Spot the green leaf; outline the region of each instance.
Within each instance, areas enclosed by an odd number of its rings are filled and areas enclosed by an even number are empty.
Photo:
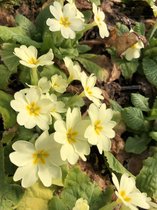
[[[10,106],[10,102],[13,98],[12,96],[0,90],[0,114],[2,115],[4,128],[6,129],[12,127],[16,124],[16,114],[12,108]]]
[[[125,25],[119,22],[116,24],[118,30],[118,34],[119,36],[125,33],[129,32],[129,28]]]
[[[146,150],[147,149],[147,145],[148,145],[151,139],[148,136],[144,135],[139,136],[135,135],[134,137],[128,137],[126,141],[125,148],[126,152],[138,154],[140,154]]]
[[[157,154],[156,154],[152,157],[150,157],[145,160],[144,163],[143,167],[136,179],[137,187],[141,190],[139,191],[145,192],[147,193],[149,197],[153,197],[156,201],[157,197]]]
[[[138,93],[132,93],[131,96],[131,101],[133,105],[137,108],[138,108],[143,111],[147,111],[146,112],[150,111],[149,107],[149,103],[148,102],[149,98],[147,98],[142,95]]]
[[[104,154],[107,160],[107,162],[109,166],[109,168],[110,168],[115,172],[122,174],[127,173],[132,176],[133,176],[128,170],[127,172],[127,168],[126,170],[121,163],[114,157],[112,153],[108,152],[104,152]]]
[[[119,103],[114,100],[110,99],[109,101],[112,108],[113,109],[116,111],[122,112],[120,111],[122,111],[122,107],[118,104]]]
[[[118,202],[114,202],[110,203],[106,205],[100,209],[98,210],[111,210],[115,209],[118,204],[116,203]]]
[[[61,200],[55,196],[49,204],[49,210],[61,210],[58,208],[64,204],[64,206],[63,210],[71,210],[75,205],[76,200],[80,198],[86,199],[87,200],[90,207],[90,210],[95,210],[100,208],[107,203],[111,201],[111,193],[108,191],[103,192],[96,184],[96,183],[90,181],[89,177],[84,173],[77,167],[74,167],[70,169],[70,170],[64,181],[64,188],[60,196]]]
[[[149,58],[144,58],[143,61],[143,67],[144,73],[148,81],[156,87],[157,87],[157,61],[154,60]]]
[[[40,43],[37,42],[31,39],[28,35],[20,26],[14,27],[12,27],[0,26],[0,39],[2,39],[2,41],[6,42],[15,41],[21,44],[24,44],[30,46],[28,45],[32,45],[38,48],[40,47]]]
[[[75,96],[71,96],[63,97],[62,100],[65,104],[66,108],[71,107],[71,108],[78,107],[82,107],[84,104],[84,100],[78,95],[73,95]]]
[[[149,134],[149,135],[153,140],[157,141],[157,132],[155,131],[151,131]]]
[[[0,79],[0,89],[5,90],[7,88],[9,81],[9,80],[11,73],[7,68],[7,67],[1,64],[0,67],[0,76],[1,74]]]
[[[135,26],[133,27],[133,31],[137,32],[139,35],[145,35],[145,24],[140,22],[136,22]]]
[[[24,16],[20,14],[18,14],[17,16],[16,14],[15,20],[17,25],[19,26],[27,32],[27,35],[28,33],[30,37],[31,35],[37,33],[36,28],[32,21],[31,21],[27,18]]]
[[[131,79],[133,75],[137,70],[138,65],[138,61],[134,59],[132,61],[128,61],[123,59],[123,60],[121,59],[119,63],[119,66],[122,72],[122,76],[123,75],[125,79]]]
[[[65,78],[66,78],[66,76],[64,72],[56,66],[55,65],[51,65],[49,66],[45,66],[41,72],[40,75],[42,77],[46,77],[50,80],[52,76],[56,74],[61,75]]]
[[[62,200],[57,197],[53,197],[49,203],[49,205],[48,210],[68,210],[66,206],[65,205]]]
[[[100,0],[90,0],[91,3],[95,3],[98,7],[101,3]]]
[[[156,120],[157,118],[157,97],[154,102],[153,106],[151,110],[150,114],[151,115],[147,118],[151,120]]]
[[[1,57],[2,60],[7,67],[10,72],[12,73],[16,73],[17,71],[17,67],[19,64],[19,58],[13,54],[15,46],[16,47],[18,46],[15,44],[9,43],[5,43],[2,45],[2,49],[0,53]]]
[[[46,21],[48,18],[52,18],[53,17],[51,13],[50,14],[50,10],[49,7],[45,7],[38,15],[35,21],[35,24],[37,28],[37,30],[41,32],[42,33],[44,33],[46,28],[48,29],[48,26],[46,25]]]
[[[77,57],[78,58],[74,58],[81,63],[86,70],[90,73],[94,73],[97,77],[98,79],[102,81],[106,81],[106,75],[104,69],[100,66],[96,64],[96,63],[91,60],[87,58]],[[85,56],[89,56],[87,55],[82,55]],[[93,58],[95,57],[94,55]]]
[[[142,129],[143,129],[144,125],[144,117],[142,111],[140,109],[133,107],[127,107],[129,108],[124,108],[122,111],[122,117],[126,125],[130,128],[136,131],[138,131]]]
[[[13,184],[15,185],[11,185],[6,182],[6,177],[4,169],[4,152],[2,147],[0,145],[0,202],[0,209],[3,210],[13,210],[13,206],[14,208],[22,197],[23,195],[23,190],[20,186]]]
[[[92,50],[90,49],[92,48],[87,45],[78,45],[77,48],[80,54],[81,53],[85,53],[89,51],[90,50]]]

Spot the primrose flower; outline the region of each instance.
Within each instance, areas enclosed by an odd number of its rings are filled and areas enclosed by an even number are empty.
[[[99,29],[99,33],[101,38],[108,37],[109,35],[109,31],[108,31],[106,23],[104,22],[105,18],[105,16],[104,12],[99,9],[101,8],[97,8],[97,7],[93,2],[92,7],[93,7],[94,19],[95,24],[97,25]]]
[[[102,151],[109,151],[111,147],[111,140],[109,140],[115,136],[115,132],[113,129],[113,128],[116,124],[116,122],[112,121],[113,111],[110,109],[106,109],[106,105],[104,104],[101,105],[99,109],[95,104],[91,104],[88,110],[88,113],[91,120],[91,125],[88,126],[85,132],[85,137],[88,138],[88,142],[93,145],[97,145],[100,154],[102,154]]]
[[[14,50],[14,54],[21,59],[20,60],[19,62],[21,63],[21,64],[30,68],[37,68],[39,66],[51,65],[55,62],[52,61],[54,57],[54,55],[52,51],[52,49],[50,49],[48,53],[43,55],[38,58],[37,57],[38,52],[36,48],[34,46],[30,46],[28,47],[24,45],[21,45],[19,48],[15,48]]]
[[[80,198],[76,201],[75,206],[75,208],[74,206],[72,210],[89,210],[89,206],[87,200],[82,198]]]
[[[67,0],[67,2],[71,5],[71,9],[76,10],[76,17],[80,18],[83,22],[85,21],[84,18],[83,12],[82,14],[77,8],[75,4],[75,1],[73,0]]]
[[[52,108],[52,103],[50,99],[44,99],[40,89],[37,87],[33,87],[31,88],[27,88],[15,93],[14,97],[15,99],[11,101],[11,106],[15,111],[19,112],[17,116],[17,121],[19,125],[23,125],[27,128],[30,129],[36,126],[37,125],[40,129],[44,130],[48,129],[50,124],[51,124],[51,117],[50,112]]]
[[[95,87],[96,81],[96,76],[93,75],[95,74],[91,74],[89,77],[84,73],[86,72],[82,72],[81,75],[81,82],[84,90],[81,94],[83,97],[83,94],[90,100],[98,106],[102,105],[101,104],[100,99],[103,99],[102,92],[101,88]]]
[[[62,101],[57,101],[57,96],[54,94],[52,94],[47,97],[51,100],[52,104],[52,107],[50,113],[56,120],[59,119],[61,119],[60,113],[64,113],[66,112],[65,105]]]
[[[87,156],[90,152],[90,147],[87,141],[88,140],[84,138],[84,132],[89,122],[86,120],[82,120],[81,117],[81,113],[79,109],[75,108],[72,110],[69,108],[66,115],[66,123],[62,120],[57,120],[54,124],[54,128],[56,131],[54,134],[54,138],[56,142],[62,144],[61,151],[60,150],[62,160],[66,161],[67,159],[70,164],[75,164],[78,160],[80,156],[85,162],[86,160],[85,154]]]
[[[74,80],[80,80],[81,67],[80,66],[78,63],[72,63],[74,62],[70,59],[72,58],[66,57],[62,60],[64,60],[65,66],[66,66],[68,71],[69,71],[69,76],[68,81],[69,83]]]
[[[68,85],[68,83],[66,79],[65,79],[60,75],[55,74],[55,76],[54,74],[51,78],[51,88],[55,90],[56,92],[63,93],[65,92]]]
[[[117,190],[115,193],[117,195],[118,199],[118,203],[120,202],[124,204],[124,205],[128,207],[132,210],[138,210],[137,206],[138,207],[145,209],[149,209],[150,207],[146,193],[142,193],[137,189],[136,185],[135,180],[133,177],[129,177],[129,175],[125,173],[126,174],[123,174],[121,178],[120,183],[119,182],[116,176],[112,172],[112,180]]]
[[[127,49],[127,50],[122,53],[123,57],[124,55],[125,57],[128,61],[130,61],[135,58],[135,59],[140,57],[140,54],[141,48],[144,48],[144,45],[142,41],[140,40],[132,46]]]
[[[56,143],[53,138],[53,134],[49,135],[47,131],[44,131],[37,139],[35,143],[35,145],[30,142],[22,140],[18,141],[15,142],[12,146],[15,151],[13,152],[9,155],[11,162],[15,164],[18,168],[15,173],[13,177],[14,181],[17,181],[22,179],[22,186],[26,188],[29,187],[35,183],[38,179],[39,178],[43,184],[44,186],[49,187],[52,183],[52,179],[61,179],[62,175],[61,170],[59,166],[63,164],[64,163],[61,159],[59,153],[60,148],[59,144]]]
[[[55,31],[61,31],[62,36],[67,39],[70,38],[70,39],[74,39],[76,35],[75,32],[80,31],[84,28],[84,24],[81,18],[78,17],[78,13],[76,9],[73,6],[72,8],[70,3],[65,4],[62,8],[62,6],[59,2],[55,1],[53,5],[50,6],[50,11],[54,17],[55,18],[48,18],[48,21],[47,19],[46,23],[49,27],[49,30],[54,32]]]
[[[51,82],[49,81],[48,81],[47,77],[42,77],[38,82],[38,87],[41,89],[42,93],[48,93],[49,89],[50,91],[51,86]]]

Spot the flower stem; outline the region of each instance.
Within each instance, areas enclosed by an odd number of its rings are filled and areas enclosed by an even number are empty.
[[[38,73],[37,68],[34,68],[30,69],[31,83],[33,85],[37,85],[38,83]]]

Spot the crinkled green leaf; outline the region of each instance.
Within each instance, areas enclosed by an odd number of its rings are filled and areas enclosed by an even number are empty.
[[[20,186],[13,184],[8,184],[7,181],[4,168],[4,154],[3,149],[4,148],[0,147],[0,210],[13,210],[13,209],[18,203],[21,198],[22,198],[23,194],[23,190]]]
[[[49,205],[48,210],[67,210],[67,207],[66,207],[64,202],[60,199],[57,197],[53,197],[49,203]]]
[[[7,67],[10,72],[10,74],[12,73],[16,73],[17,69],[17,67],[19,64],[19,58],[13,54],[14,48],[18,46],[15,44],[9,43],[5,43],[2,45],[2,49],[0,53],[1,57],[2,60]]]
[[[113,110],[121,112],[122,108],[119,104],[117,104],[119,103],[114,100],[110,99],[109,101],[111,106]]]
[[[144,163],[143,167],[136,179],[137,187],[142,191],[147,193],[149,195],[147,196],[153,197],[156,201],[157,197],[157,154],[156,154],[152,157],[150,157],[145,160]]]
[[[157,61],[153,60],[154,59],[148,58],[147,57],[143,59],[143,67],[144,73],[148,81],[156,87],[157,87]]]
[[[133,75],[137,70],[138,65],[138,61],[134,59],[135,60],[130,61],[124,60],[125,59],[121,60],[120,59],[119,66],[122,72],[122,76],[123,75],[125,79],[131,79]]]
[[[121,35],[124,33],[125,33],[129,32],[129,28],[125,25],[119,22],[116,24],[118,30],[118,34]]]
[[[107,160],[107,162],[109,166],[109,168],[110,168],[115,172],[122,174],[127,173],[131,175],[132,177],[133,175],[125,168],[124,168],[122,164],[114,157],[112,153],[108,152],[104,152],[104,154]]]
[[[106,75],[104,69],[100,66],[94,62],[93,62],[91,57],[91,60],[87,58],[77,57],[78,58],[74,58],[81,63],[86,70],[90,73],[94,73],[97,77],[98,79],[102,81],[106,81]],[[94,55],[93,57],[95,57]]]
[[[64,184],[64,190],[62,193],[61,197],[63,201],[68,208],[70,209],[74,206],[77,199],[81,197],[82,197],[88,201],[90,208],[90,210],[94,210],[101,207],[103,205],[107,202],[109,201],[107,199],[106,201],[104,194],[98,186],[94,183],[90,182],[89,177],[82,172],[81,172],[79,168],[73,168],[69,173],[66,178]]]
[[[142,111],[140,109],[133,107],[127,107],[129,108],[124,108],[121,113],[122,113],[122,117],[126,125],[130,128],[136,131],[137,131],[141,130],[144,126],[144,117]]]
[[[17,16],[16,14],[15,20],[17,25],[21,27],[23,29],[31,36],[33,34],[37,33],[36,28],[32,21],[31,21],[27,18],[24,16],[20,14],[18,14]]]
[[[134,137],[128,137],[126,141],[125,148],[126,152],[134,153],[136,154],[140,154],[147,149],[147,145],[148,145],[151,139],[146,135],[143,135],[139,136],[135,135]]]
[[[147,111],[146,112],[150,110],[149,107],[149,103],[148,102],[149,98],[147,98],[142,95],[138,93],[132,93],[131,96],[131,101],[133,105],[143,111]]]
[[[73,95],[75,96],[71,96],[63,97],[62,99],[65,104],[66,108],[71,107],[71,108],[78,107],[82,107],[84,104],[84,100],[78,95]]]
[[[65,79],[66,77],[65,73],[61,70],[55,65],[50,65],[52,66],[45,66],[41,72],[40,75],[42,77],[46,77],[50,80],[53,75],[55,74],[62,75]]]
[[[49,206],[54,208],[49,208],[49,210],[59,210],[58,207],[59,206],[63,204],[64,204],[65,208],[65,210],[71,210],[75,205],[76,200],[82,197],[83,198],[87,200],[90,207],[90,210],[95,210],[100,208],[106,204],[106,203],[111,201],[111,195],[112,194],[103,192],[97,185],[96,183],[92,183],[87,175],[78,168],[74,167],[75,168],[71,168],[69,172],[64,181],[64,188],[60,196],[61,198],[61,202],[57,199],[50,201]]]
[[[1,39],[5,42],[15,41],[21,44],[24,44],[30,46],[28,45],[32,45],[38,48],[39,46],[40,48],[40,43],[37,42],[31,39],[27,34],[20,26],[14,27],[12,27],[0,26],[0,39]]]
[[[5,90],[7,87],[9,83],[9,80],[11,73],[8,69],[7,67],[2,64],[0,64],[0,89],[1,89]]]
[[[141,22],[136,22],[135,26],[133,27],[133,31],[134,31],[140,35],[144,35],[145,33],[145,24]]]
[[[37,182],[31,187],[27,189],[26,190],[24,195],[21,201],[20,202],[17,206],[17,210],[48,210],[48,202],[52,197],[52,191],[48,188],[44,187],[41,183]]]
[[[100,209],[98,210],[113,210],[117,205],[117,203],[115,202],[111,202],[113,203],[110,203],[106,205]]]
[[[8,128],[13,127],[16,123],[16,114],[12,108],[10,106],[10,102],[13,98],[12,96],[0,90],[0,113],[3,119],[3,122],[4,128]]]

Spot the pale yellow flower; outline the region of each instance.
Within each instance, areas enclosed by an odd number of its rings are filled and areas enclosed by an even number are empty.
[[[105,20],[105,15],[103,11],[102,12],[100,8],[97,8],[97,7],[94,3],[92,4],[94,16],[94,20],[99,29],[99,33],[101,38],[108,37],[109,35],[109,31],[108,31],[106,23],[104,22]]]
[[[132,59],[136,59],[140,57],[140,52],[143,47],[144,49],[144,45],[142,41],[140,40],[132,46],[127,49],[127,50],[122,53],[123,57],[124,55],[125,57],[128,61],[131,61]]]
[[[50,112],[52,108],[52,103],[50,99],[43,98],[42,92],[41,92],[40,88],[36,87],[32,87],[30,88],[24,89],[20,91],[15,93],[14,97],[15,99],[11,101],[11,106],[15,111],[19,112],[17,116],[17,121],[19,125],[22,125],[29,129],[30,129],[36,126],[37,125],[40,129],[44,130],[48,129],[50,124],[51,124],[51,116]]]
[[[59,152],[60,148],[59,144],[56,143],[53,138],[53,134],[49,135],[47,131],[45,131],[38,137],[35,143],[35,145],[28,141],[20,140],[21,141],[16,141],[12,146],[15,151],[13,152],[9,155],[11,162],[18,166],[18,167],[13,177],[14,181],[18,181],[22,179],[21,183],[23,187],[27,188],[31,186],[39,179],[40,179],[44,186],[49,187],[52,183],[52,179],[56,179],[60,178],[61,180],[62,174],[61,169],[59,166],[65,163],[61,160]]]
[[[96,87],[95,86],[97,77],[93,75],[95,74],[92,74],[88,77],[85,72],[82,72],[81,75],[81,83],[83,87],[84,91],[80,94],[82,95],[84,94],[85,96],[95,104],[100,107],[101,103],[100,99],[103,99],[102,92],[102,90],[100,88]]]
[[[95,104],[91,104],[88,110],[88,113],[91,120],[91,123],[87,128],[85,132],[85,136],[90,144],[95,145],[97,146],[100,153],[101,155],[103,151],[109,151],[111,147],[111,140],[109,140],[115,136],[115,132],[113,129],[113,128],[116,124],[116,122],[114,121],[112,121],[113,113],[112,109],[106,109],[106,105],[104,104],[101,105],[99,109]]]
[[[54,17],[55,18],[48,18],[48,21],[47,19],[46,23],[49,27],[49,30],[54,32],[57,31],[61,31],[62,36],[67,39],[70,38],[70,39],[74,39],[77,31],[81,31],[84,27],[84,24],[82,18],[79,17],[76,8],[73,7],[72,8],[70,3],[68,3],[63,6],[58,2],[56,0],[53,5],[50,6],[50,11]]]
[[[63,93],[65,92],[67,87],[68,87],[68,81],[65,79],[60,75],[55,74],[55,76],[54,74],[51,78],[51,88],[55,90],[56,92]]]
[[[52,50],[51,48],[48,53],[43,55],[38,58],[37,57],[38,52],[36,48],[34,46],[30,46],[28,47],[24,45],[22,45],[18,48],[15,48],[14,50],[14,54],[21,59],[20,60],[19,62],[21,63],[21,64],[30,68],[37,68],[39,66],[51,65],[55,62],[52,61],[54,57]]]
[[[81,117],[81,113],[79,109],[80,108],[75,108],[72,110],[69,108],[66,115],[66,122],[62,120],[57,120],[54,124],[54,128],[56,132],[54,133],[54,137],[55,141],[61,144],[62,144],[60,153],[61,155],[62,160],[66,160],[71,164],[75,164],[78,160],[80,156],[85,162],[86,160],[85,154],[87,156],[90,152],[90,147],[86,138],[84,138],[84,132],[89,122],[86,120],[82,120]]]
[[[128,207],[132,210],[138,210],[137,206],[138,207],[145,209],[149,209],[150,207],[146,193],[142,193],[137,189],[135,180],[133,177],[129,177],[129,175],[125,173],[125,174],[122,175],[120,182],[118,180],[116,176],[112,172],[112,180],[117,190],[115,193],[116,194],[118,198],[118,202],[120,202],[124,204],[124,205]]]
[[[74,206],[72,210],[89,210],[89,208],[88,201],[86,199],[80,198],[76,201],[75,206],[75,208]]]
[[[69,83],[74,80],[80,80],[81,68],[79,64],[78,63],[74,63],[71,59],[72,58],[66,57],[62,60],[64,60],[65,66],[66,66],[69,73],[68,83],[69,81]]]

